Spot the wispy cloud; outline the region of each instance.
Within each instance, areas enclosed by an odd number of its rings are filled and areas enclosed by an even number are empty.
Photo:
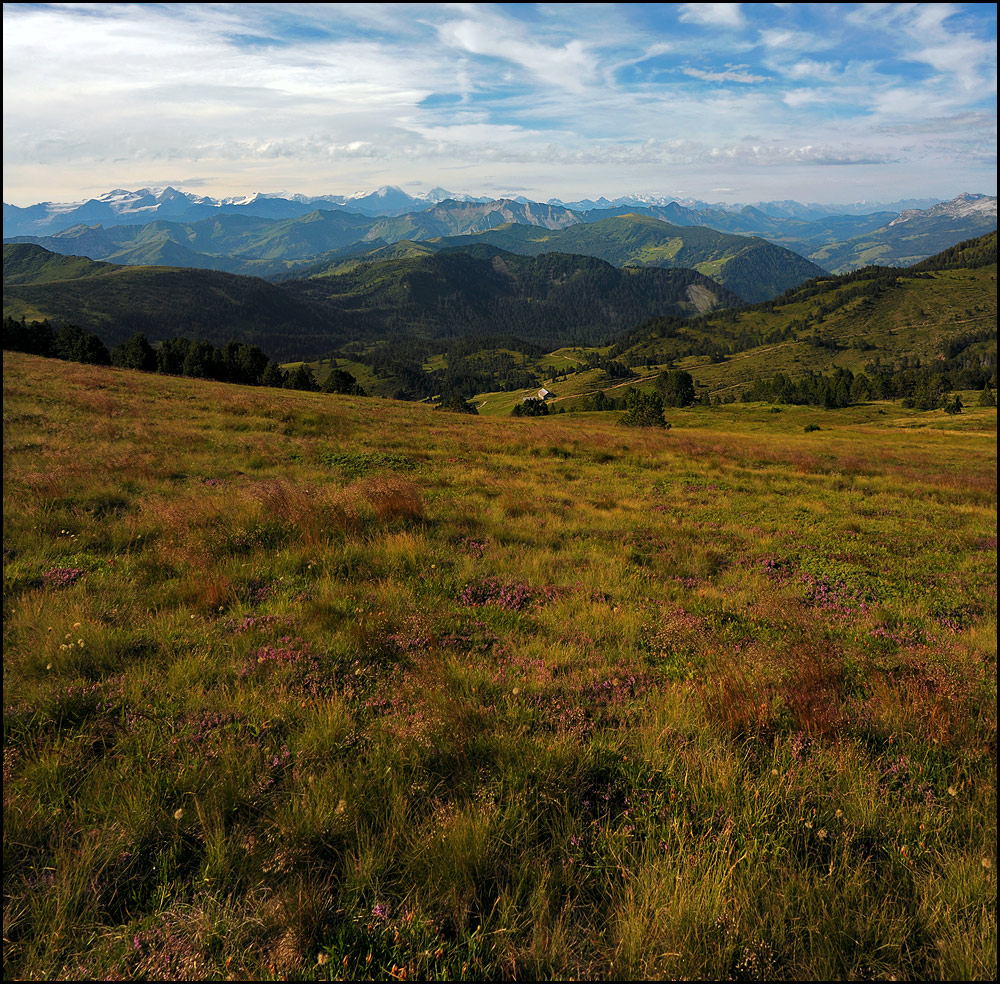
[[[681,5],[680,20],[688,22],[732,28],[743,27],[744,19],[740,3],[685,3]]]
[[[961,176],[948,177],[947,159],[981,161],[995,115],[995,15],[973,4],[587,4],[13,4],[4,5],[5,195],[23,202],[72,194],[72,187],[126,185],[155,175],[189,173],[205,190],[240,194],[265,184],[309,192],[349,191],[379,183],[439,185],[456,172],[479,184],[454,190],[517,185],[567,199],[591,190],[616,194],[672,179],[687,167],[706,195],[711,188],[814,182],[817,167],[853,164],[859,181],[881,180],[879,167],[914,193],[947,193],[944,180],[989,191],[996,174],[977,164]],[[872,190],[859,187],[851,197],[872,197]],[[968,133],[968,119],[987,121]]]
[[[684,74],[707,81],[716,82],[733,82],[745,84],[754,84],[769,80],[767,76],[751,74],[745,66],[741,67],[730,68],[720,71],[709,71],[691,68],[683,69]]]
[[[574,38],[561,45],[547,45],[532,39],[523,28],[489,12],[476,10],[475,15],[448,21],[437,30],[444,44],[472,55],[483,56],[509,62],[547,84],[579,92],[595,73],[595,60],[588,50],[590,46],[580,39]]]

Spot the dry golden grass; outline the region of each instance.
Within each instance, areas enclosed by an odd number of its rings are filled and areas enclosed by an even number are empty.
[[[477,419],[402,403],[224,386],[8,355],[5,359],[5,971],[10,977],[318,979],[672,978],[723,979],[987,978],[995,971],[996,608],[995,443],[974,430],[900,428],[888,404],[883,425],[808,409],[768,415],[735,407],[679,412],[669,433],[631,431],[596,413],[535,420]]]

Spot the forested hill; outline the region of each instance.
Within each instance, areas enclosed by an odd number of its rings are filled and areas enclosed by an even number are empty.
[[[509,334],[542,345],[591,344],[602,342],[626,327],[642,322],[654,312],[683,318],[702,312],[741,304],[740,298],[706,277],[692,270],[620,269],[593,257],[552,253],[536,257],[519,256],[482,244],[474,247],[361,264],[344,273],[315,277],[283,284],[295,296],[334,317],[349,318],[357,325],[356,337],[372,339],[411,332],[430,339]]]
[[[469,237],[454,237],[441,240],[441,246],[464,246],[473,241],[487,242],[509,251],[534,256],[549,252],[561,252],[599,257],[616,266],[628,265],[696,269],[751,303],[773,298],[808,279],[825,274],[824,269],[787,249],[757,238],[732,235],[699,226],[678,226],[642,215],[630,214],[553,230],[533,226],[508,224]]]
[[[5,272],[12,274],[4,289],[4,315],[81,324],[111,347],[141,331],[152,342],[184,334],[220,345],[232,339],[258,345],[276,358],[292,360],[319,354],[355,341],[452,339],[471,336],[516,335],[531,343],[552,345],[601,342],[625,329],[662,313],[681,318],[741,303],[739,298],[697,272],[684,270],[618,269],[596,258],[553,254],[535,258],[509,254],[482,243],[470,251],[446,250],[426,256],[358,265],[348,273],[280,284],[213,271],[157,267],[126,267],[55,255],[31,244],[4,245]]]
[[[141,332],[153,343],[182,334],[220,346],[231,340],[258,345],[274,357],[291,359],[341,343],[347,335],[343,327],[322,316],[281,288],[260,279],[205,270],[158,267],[135,267],[93,262],[81,257],[62,257],[30,244],[5,244],[4,249],[4,316],[77,324],[97,334],[109,348]]]
[[[909,269],[870,266],[842,276],[817,278],[773,301],[683,322],[670,318],[656,318],[621,337],[611,354],[633,364],[666,362],[697,353],[713,353],[713,366],[701,374],[715,386],[727,376],[740,385],[780,370],[792,376],[844,367],[858,370],[874,362],[892,366],[941,364],[957,360],[964,366],[995,366],[997,321],[996,236],[995,232],[952,248]]]

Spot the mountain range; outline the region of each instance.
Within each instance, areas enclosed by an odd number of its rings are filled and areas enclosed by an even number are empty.
[[[404,241],[428,245],[421,252],[485,242],[511,252],[535,256],[552,251],[599,257],[617,266],[633,265],[696,269],[747,301],[768,299],[825,270],[791,251],[758,238],[732,235],[699,226],[677,226],[646,215],[630,214],[580,222],[580,214],[555,206],[507,201],[483,203],[444,202],[418,213],[373,219],[352,213],[317,210],[299,218],[279,220],[224,214],[193,223],[154,222],[135,226],[93,227],[80,224],[51,237],[18,237],[14,242],[31,242],[54,252],[123,264],[185,266],[273,278],[314,275],[326,264],[338,264],[346,257],[375,261],[407,255],[406,248],[393,249],[389,258],[378,250]],[[608,216],[608,211],[586,214]]]
[[[925,200],[889,203],[856,203],[857,212],[844,211],[850,206],[818,206],[786,201],[733,206],[655,196],[540,203],[521,198],[493,199],[451,195],[442,188],[414,197],[395,187],[360,196],[255,195],[221,199],[195,196],[172,189],[117,190],[82,203],[62,204],[44,203],[24,208],[4,204],[5,242],[35,242],[51,250],[126,263],[169,263],[272,276],[319,254],[352,246],[480,233],[507,222],[555,229],[596,222],[619,215],[640,214],[679,226],[699,226],[734,235],[755,236],[788,249],[833,272],[844,272],[872,262],[903,266],[996,227],[996,198],[968,193],[944,203]],[[262,222],[274,223],[269,249],[259,250],[225,242],[234,228],[260,230]],[[205,223],[224,232],[208,243],[202,232]],[[287,225],[299,222],[321,225],[304,234]]]
[[[383,186],[373,192],[315,196],[281,193],[264,193],[216,198],[183,192],[169,186],[164,188],[116,189],[81,202],[62,203],[46,202],[24,207],[3,203],[3,237],[50,234],[80,223],[105,226],[136,224],[161,219],[189,222],[223,213],[252,215],[269,218],[286,218],[304,215],[316,209],[345,210],[368,216],[400,215],[420,211],[446,200],[486,203],[493,200],[490,196],[473,196],[436,188],[414,196],[395,186]],[[889,203],[857,202],[847,205],[804,204],[792,201],[761,202],[745,205],[710,204],[695,199],[653,195],[629,195],[609,199],[605,197],[567,202],[554,198],[546,203],[579,212],[617,208],[666,207],[674,203],[693,211],[738,211],[748,206],[775,218],[793,218],[807,221],[839,214],[863,215],[873,212],[899,213],[905,209],[926,209],[938,203],[939,199],[909,199]],[[530,200],[518,195],[510,200],[527,205]]]

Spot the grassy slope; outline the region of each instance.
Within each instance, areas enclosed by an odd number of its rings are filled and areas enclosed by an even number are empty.
[[[869,304],[857,297],[838,304],[838,296],[850,293],[851,284],[802,300],[792,299],[770,311],[747,310],[690,327],[678,328],[674,339],[638,333],[624,354],[634,360],[649,360],[658,368],[651,374],[638,367],[636,384],[659,373],[663,357],[676,357],[675,367],[689,371],[699,388],[706,388],[714,396],[741,393],[757,379],[782,372],[794,378],[810,373],[828,373],[841,366],[858,373],[877,358],[892,366],[904,356],[927,364],[938,358],[950,338],[996,326],[997,314],[996,266],[937,271],[928,279],[901,276],[900,284]],[[779,333],[793,322],[805,323],[792,337],[739,351],[716,364],[707,357],[678,358],[676,354],[695,337],[724,342],[742,332]],[[560,383],[549,378],[542,384],[560,396],[591,394],[602,388],[614,395],[611,385],[620,390],[622,383],[610,383],[603,374],[587,373]],[[481,394],[477,399],[489,413],[508,413],[525,393]],[[835,339],[842,347],[835,351],[809,343],[814,334]],[[976,349],[995,357],[996,341],[977,343]],[[823,304],[832,308],[828,313],[811,318]]]
[[[914,218],[894,225],[890,224],[878,229],[852,237],[844,242],[831,242],[810,253],[810,258],[827,269],[840,272],[871,264],[880,264],[894,266],[908,266],[946,249],[960,239],[968,239],[977,234],[987,234],[996,227],[996,220],[984,217],[953,219],[943,216]]]
[[[736,353],[723,363],[713,365],[705,358],[684,365],[697,380],[716,392],[740,390],[761,375],[769,377],[780,371],[797,377],[808,372],[828,372],[841,365],[856,372],[877,357],[892,365],[905,355],[926,362],[936,359],[950,338],[996,326],[996,265],[979,268],[938,271],[927,279],[906,276],[902,270],[899,285],[870,302],[856,296],[841,302],[839,298],[852,292],[851,283],[799,301],[795,296],[772,311],[741,311],[734,321],[717,319],[690,331],[681,329],[681,338],[698,333],[706,338],[724,340],[743,331],[769,334],[781,332],[791,323],[802,322],[794,337]],[[650,337],[637,339],[627,352],[637,358],[671,351],[671,341]],[[814,334],[833,338],[843,347],[837,352],[808,343]],[[831,308],[827,313],[816,315],[822,305]]]
[[[234,387],[72,365],[5,353],[4,966],[8,977],[487,978],[990,978],[996,966],[996,410],[962,416],[971,430],[906,429],[898,416],[719,410],[675,413],[670,433],[624,431],[597,414],[522,421],[469,418],[398,403]]]
[[[694,269],[716,281],[752,303],[779,295],[787,289],[823,272],[823,268],[786,249],[758,238],[731,235],[700,226],[677,226],[646,216],[630,214],[555,230],[519,225],[505,225],[478,234],[442,240],[442,245],[460,246],[476,241],[491,243],[509,251],[533,255],[556,251],[595,256],[619,266],[629,264]]]
[[[3,285],[38,284],[98,276],[115,272],[116,268],[111,264],[93,261],[81,256],[69,256],[53,253],[31,244],[5,244],[3,248]]]

